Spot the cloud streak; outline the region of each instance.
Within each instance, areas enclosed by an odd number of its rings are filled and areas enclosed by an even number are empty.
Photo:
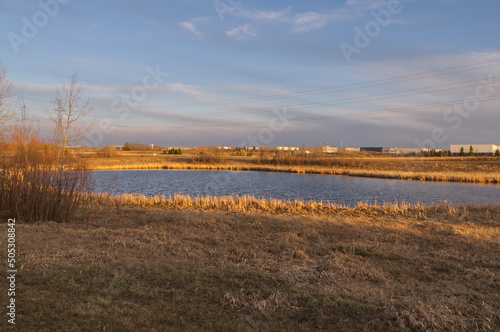
[[[251,37],[256,37],[257,33],[253,31],[249,24],[244,25],[240,26],[225,31],[226,35],[227,36],[232,38],[238,41],[242,41]]]
[[[201,93],[198,89],[191,85],[188,85],[180,83],[175,83],[171,84],[165,85],[163,90],[166,92],[179,92],[191,95],[201,95]]]
[[[255,11],[240,9],[234,12],[234,16],[241,18],[245,18],[257,23],[283,22],[289,22],[292,20],[288,16],[291,9],[287,8],[280,11],[263,11],[261,10]]]
[[[202,35],[201,31],[199,29],[199,25],[203,24],[209,20],[209,18],[199,17],[201,18],[195,18],[193,19],[180,22],[180,23],[177,24],[184,29],[189,31],[194,34],[198,35]]]
[[[332,20],[343,20],[349,17],[349,11],[342,9],[328,13],[308,12],[298,14],[294,16],[293,21],[293,27],[292,31],[296,33],[300,33],[307,32],[319,29],[325,26]]]

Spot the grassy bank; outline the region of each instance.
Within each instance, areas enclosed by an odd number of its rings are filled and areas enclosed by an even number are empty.
[[[363,156],[355,157],[340,157],[330,166],[280,165],[273,165],[271,160],[262,163],[258,158],[248,157],[231,158],[222,163],[210,163],[192,162],[190,157],[151,156],[150,154],[139,155],[135,154],[124,154],[120,157],[108,158],[88,158],[88,165],[91,170],[157,169],[198,170],[262,171],[271,172],[286,172],[302,174],[314,174],[335,175],[425,181],[480,183],[500,184],[500,158],[455,158],[451,157],[431,158],[403,157],[398,158],[390,157],[380,157],[376,158]]]
[[[16,300],[18,304],[17,330],[33,331],[74,330],[84,331],[171,330],[255,331],[298,330],[405,331],[479,330],[494,331],[500,326],[500,282],[500,206],[443,206],[427,207],[406,205],[381,207],[360,206],[356,208],[306,206],[301,208],[284,202],[256,202],[249,198],[233,199],[212,198],[198,201],[183,196],[169,203],[128,197],[114,198],[101,196],[97,206],[69,223],[18,224],[16,229],[19,266]],[[0,323],[0,330],[10,330],[4,318]],[[6,238],[6,224],[2,223],[0,230]],[[1,302],[6,303],[6,292],[1,292]],[[3,250],[0,259],[7,259]]]

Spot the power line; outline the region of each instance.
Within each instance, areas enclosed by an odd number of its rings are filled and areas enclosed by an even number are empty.
[[[409,111],[414,110],[427,109],[437,107],[453,106],[464,101],[463,99],[456,100],[444,102],[410,106],[406,107],[402,107],[360,112],[339,114],[335,115],[319,115],[304,117],[291,118],[286,119],[291,122],[313,120],[320,120],[324,119],[326,120],[338,118],[343,118],[356,116],[369,115],[384,113],[392,113]],[[246,127],[263,127],[262,123],[258,122],[247,122],[243,123],[233,122],[232,125],[243,125]],[[500,99],[500,95],[493,95],[493,96],[481,98],[477,98],[477,102],[483,101],[487,101],[496,100]],[[190,125],[176,125],[175,128],[188,127],[194,127],[196,126]],[[213,123],[210,127],[214,127]],[[199,125],[196,127],[200,127]]]
[[[400,108],[384,109],[372,111],[359,112],[355,113],[349,113],[338,115],[320,115],[316,116],[306,117],[291,119],[291,121],[316,120],[318,119],[329,118],[338,118],[363,115],[368,115],[382,113],[389,113],[420,109],[425,109],[437,107],[451,106],[455,105],[464,101],[463,99],[459,99],[459,100],[437,103],[428,104],[412,106]],[[479,102],[482,101],[487,101],[500,99],[500,95],[493,95],[493,96],[483,98],[479,98],[475,99]]]
[[[419,95],[431,92],[438,92],[449,91],[471,87],[477,86],[478,83],[453,87],[443,88],[444,87],[467,83],[482,81],[482,79],[474,79],[465,81],[437,85],[399,91],[355,97],[344,98],[318,102],[306,103],[289,106],[288,108],[293,109],[333,106],[343,105],[371,101],[377,101],[403,97]],[[196,116],[214,116],[226,114],[255,113],[269,112],[277,108],[275,107],[267,107],[265,108],[259,108],[231,111],[224,111],[196,114]],[[180,118],[185,117],[185,115],[169,114],[169,118]],[[494,76],[489,79],[494,79],[500,77],[500,76]],[[435,88],[441,88],[433,91],[427,91]]]
[[[318,89],[306,90],[290,93],[278,94],[270,96],[251,97],[247,98],[208,102],[202,102],[185,104],[169,105],[158,105],[153,107],[184,107],[207,106],[215,106],[233,103],[249,101],[260,101],[293,97],[325,93],[330,91],[337,92],[349,90],[357,88],[364,88],[397,83],[420,79],[441,75],[445,75],[474,70],[498,66],[500,59],[495,59],[467,65],[456,66],[430,71],[405,75],[402,75],[389,78],[370,81],[366,82],[362,82],[336,86]],[[496,62],[487,66],[473,67],[480,65]],[[462,68],[461,70],[449,71],[458,68]]]

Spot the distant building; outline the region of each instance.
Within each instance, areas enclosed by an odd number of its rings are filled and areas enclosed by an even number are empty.
[[[371,152],[388,153],[390,152],[390,149],[385,147],[362,147],[361,146],[360,151]]]
[[[453,155],[459,155],[463,151],[467,156],[470,152],[470,147],[472,146],[473,151],[475,155],[494,155],[497,150],[500,148],[496,145],[492,144],[452,144],[450,147],[450,154]]]
[[[292,147],[281,146],[277,147],[277,150],[280,151],[298,151],[301,149],[298,147]]]
[[[335,147],[331,147],[327,145],[325,146],[320,147],[322,148],[322,152],[325,153],[337,153],[338,151],[339,150]]]

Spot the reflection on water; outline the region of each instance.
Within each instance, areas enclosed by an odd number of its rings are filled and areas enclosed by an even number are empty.
[[[337,176],[262,172],[200,171],[172,170],[126,170],[124,171],[93,171],[96,182],[96,192],[104,192],[110,190],[113,194],[130,193],[138,193],[147,195],[164,194],[168,196],[178,193],[187,194],[194,196],[204,196],[251,195],[257,197],[273,198],[291,200],[310,200],[345,204],[351,206],[359,202],[376,203],[403,201],[411,203],[438,204],[446,201],[455,204],[484,203],[500,203],[500,185],[480,185],[456,183],[440,183]]]

